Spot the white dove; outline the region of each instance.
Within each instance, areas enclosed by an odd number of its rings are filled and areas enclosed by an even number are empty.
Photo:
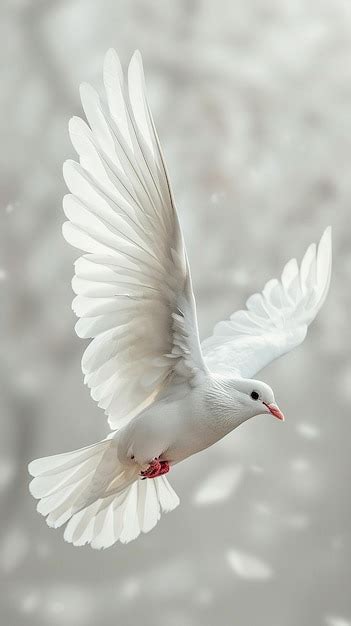
[[[269,280],[262,292],[250,296],[244,309],[216,325],[212,336],[200,344],[189,265],[168,176],[146,96],[140,52],[133,54],[128,70],[128,86],[124,83],[119,58],[113,49],[106,53],[103,74],[107,103],[102,103],[93,88],[85,83],[81,87],[81,100],[89,126],[77,116],[70,120],[69,129],[73,145],[79,156],[79,163],[70,160],[64,164],[64,176],[71,193],[64,198],[63,207],[68,220],[62,228],[67,242],[86,252],[75,263],[73,308],[79,319],[75,330],[80,337],[93,339],[83,355],[82,368],[92,396],[105,411],[112,433],[104,440],[82,449],[32,461],[29,465],[31,494],[39,500],[37,509],[54,529],[66,523],[64,538],[75,545],[89,544],[94,548],[107,548],[117,541],[128,542],[155,526],[162,512],[173,510],[180,501],[165,476],[173,465],[210,446],[254,415],[269,413],[283,421],[283,416],[268,385],[250,378],[273,360],[300,344],[327,295],[331,271],[331,229],[326,229],[318,246],[310,244],[299,268],[295,259],[289,260],[280,279]]]

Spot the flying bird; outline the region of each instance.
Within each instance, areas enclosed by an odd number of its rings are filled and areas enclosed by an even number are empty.
[[[212,336],[200,343],[189,264],[167,171],[146,96],[141,56],[136,51],[130,62],[125,82],[116,51],[108,50],[105,59],[103,73],[106,101],[102,101],[91,85],[81,84],[81,99],[87,122],[75,116],[69,122],[70,137],[80,160],[64,163],[64,178],[71,193],[64,197],[63,206],[66,217],[62,232],[67,241],[84,252],[75,263],[73,310],[79,318],[75,328],[79,337],[91,340],[82,358],[83,378],[93,398],[105,412],[112,431],[106,439],[78,450],[34,460],[29,465],[31,494],[39,500],[37,509],[46,519],[49,526],[56,528],[67,523],[63,538],[77,546],[89,544],[94,548],[106,548],[119,541],[126,543],[155,527],[161,513],[173,510],[180,500],[165,476],[175,464],[212,445],[248,419],[261,414],[270,414],[280,420],[284,419],[271,387],[253,377],[270,362],[298,346],[305,338],[308,328],[327,296],[331,272],[331,228],[326,229],[318,245],[309,245],[300,265],[293,259],[286,264],[280,279],[269,280],[262,291],[249,297],[244,308],[215,326]]]

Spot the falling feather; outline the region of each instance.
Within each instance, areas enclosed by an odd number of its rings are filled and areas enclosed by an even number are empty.
[[[268,580],[273,577],[273,570],[268,564],[255,556],[233,549],[228,551],[227,556],[228,563],[235,574],[240,578],[253,581],[257,580],[264,581]]]

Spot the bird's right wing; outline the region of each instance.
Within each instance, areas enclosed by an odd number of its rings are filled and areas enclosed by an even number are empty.
[[[331,228],[327,227],[317,249],[315,244],[311,244],[305,253],[299,269],[296,259],[292,259],[286,264],[280,280],[274,279],[268,281],[262,292],[252,295],[246,302],[246,310],[241,310],[232,314],[229,320],[220,322],[215,326],[213,335],[204,341],[201,346],[206,363],[210,370],[226,375],[249,378],[254,377],[258,372],[272,361],[296,347],[304,340],[308,327],[319,311],[326,297],[329,287],[331,272],[332,251],[331,242]]]
[[[124,85],[119,59],[111,49],[106,55],[104,67],[104,81],[108,106],[102,104],[96,92],[88,84],[81,87],[81,98],[89,126],[81,118],[72,118],[69,128],[72,142],[79,156],[79,163],[68,161],[64,167],[64,176],[71,193],[64,198],[64,211],[69,221],[64,224],[63,233],[68,242],[87,253],[76,261],[73,288],[77,296],[73,302],[73,309],[80,319],[75,328],[80,337],[93,339],[83,355],[82,368],[92,396],[106,412],[111,429],[125,423],[152,403],[176,373],[178,380],[190,381],[201,370],[206,370],[202,357],[198,334],[195,305],[185,247],[158,139],[146,97],[140,53],[135,53],[129,65],[128,86]]]

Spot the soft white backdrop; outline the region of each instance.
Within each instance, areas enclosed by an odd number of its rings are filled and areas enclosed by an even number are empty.
[[[0,27],[1,54],[0,275],[1,304],[0,521],[0,622],[8,626],[75,625],[214,626],[350,626],[350,419],[351,381],[350,345],[351,69],[351,4],[346,0],[179,0],[2,0]],[[69,116],[80,113],[77,84],[86,79],[100,88],[103,54],[110,45],[116,48],[125,64],[136,46],[142,51],[152,109],[168,163],[192,268],[201,335],[207,337],[216,321],[243,306],[246,297],[279,272],[290,256],[300,256],[330,222],[333,226],[334,266],[330,297],[302,348],[271,366],[261,377],[276,388],[276,396],[287,417],[284,425],[265,416],[250,421],[212,449],[173,469],[171,479],[181,498],[181,507],[161,520],[156,530],[131,544],[100,552],[64,544],[61,532],[48,529],[28,493],[27,460],[85,445],[106,434],[106,421],[83,385],[79,362],[85,343],[74,336],[70,284],[74,252],[61,237],[62,161],[74,155],[66,133]]]

